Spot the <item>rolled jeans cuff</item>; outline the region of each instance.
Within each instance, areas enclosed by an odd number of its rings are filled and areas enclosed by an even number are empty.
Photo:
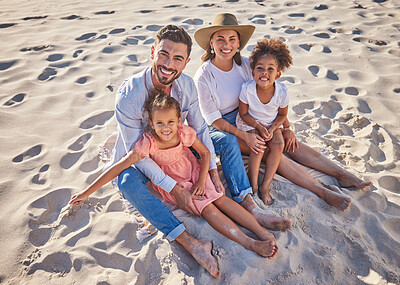
[[[233,200],[238,203],[241,203],[247,195],[248,194],[252,194],[252,189],[251,187],[241,191],[237,196],[232,197]]]
[[[167,240],[171,242],[175,240],[179,235],[183,233],[186,229],[185,225],[182,223],[181,223],[174,229],[170,232],[169,232],[167,236],[166,235]]]

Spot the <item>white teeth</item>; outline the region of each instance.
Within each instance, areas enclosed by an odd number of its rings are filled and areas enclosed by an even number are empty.
[[[221,50],[223,51],[221,52],[226,54],[231,52],[231,50]]]
[[[270,79],[266,78],[260,78],[261,81],[268,81]]]
[[[174,72],[171,71],[168,71],[162,68],[159,69],[163,72],[162,73],[169,75],[170,75]]]

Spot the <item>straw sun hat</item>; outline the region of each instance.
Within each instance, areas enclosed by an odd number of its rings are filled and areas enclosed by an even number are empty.
[[[255,29],[255,26],[251,25],[239,25],[237,19],[233,14],[227,13],[222,13],[215,16],[212,22],[211,26],[199,29],[195,32],[194,37],[199,46],[203,49],[207,50],[211,37],[214,33],[220,30],[227,29],[235,30],[239,34],[240,40],[240,45],[239,49],[242,50],[245,46],[249,40]]]

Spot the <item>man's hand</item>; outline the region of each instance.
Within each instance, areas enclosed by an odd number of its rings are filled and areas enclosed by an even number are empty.
[[[211,169],[213,170],[209,170],[210,177],[217,191],[217,192],[222,193],[225,195],[225,189],[221,181],[219,176],[218,171],[217,169]]]
[[[170,194],[174,196],[179,207],[184,210],[188,213],[195,215],[200,216],[200,214],[196,207],[194,206],[192,196],[190,192],[186,189],[183,188],[177,184],[176,184],[172,190],[171,189]]]
[[[287,152],[294,152],[296,148],[299,148],[299,143],[296,138],[294,133],[292,130],[286,129],[288,130],[283,130],[283,136],[285,143],[284,151]]]

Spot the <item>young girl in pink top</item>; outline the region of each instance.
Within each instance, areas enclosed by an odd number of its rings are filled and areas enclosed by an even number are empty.
[[[83,192],[71,198],[70,204],[79,205],[91,194],[120,174],[124,170],[145,157],[150,156],[160,167],[164,172],[176,181],[183,188],[191,192],[194,205],[211,226],[219,232],[262,256],[270,258],[274,257],[278,250],[274,236],[264,228],[260,226],[253,216],[241,206],[221,193],[217,191],[208,174],[210,159],[210,153],[206,147],[196,136],[194,129],[181,123],[181,114],[179,102],[155,89],[146,101],[145,108],[149,115],[149,124],[152,131],[144,134],[142,138],[129,153],[116,164],[105,172]],[[175,198],[170,194],[153,184],[153,186],[167,202],[177,205]],[[244,234],[240,229],[231,219],[256,234],[260,240],[256,240]],[[190,145],[202,156],[200,164],[190,150]]]

